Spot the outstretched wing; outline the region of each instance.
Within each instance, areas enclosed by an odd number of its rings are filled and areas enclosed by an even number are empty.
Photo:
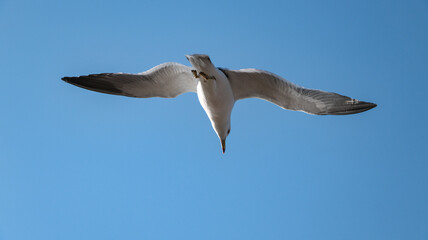
[[[377,106],[376,104],[360,101],[335,93],[303,88],[296,85],[272,73],[266,71],[254,69],[246,69],[236,70],[220,69],[228,78],[234,93],[235,100],[254,97],[263,99],[271,102],[285,109],[301,111],[311,114],[324,115],[338,115],[353,114],[366,111]]]
[[[73,77],[65,77],[61,78],[66,82],[89,90],[110,94],[141,98],[156,97],[172,98],[186,92],[196,92],[197,81],[193,76],[191,72],[191,68],[178,63],[164,63],[144,72],[136,74],[116,73],[109,73],[93,74],[85,76]]]

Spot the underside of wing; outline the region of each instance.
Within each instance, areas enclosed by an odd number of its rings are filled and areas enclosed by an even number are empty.
[[[342,115],[359,113],[370,109],[376,107],[376,104],[360,101],[335,93],[303,88],[296,85],[272,73],[266,71],[254,69],[229,70],[225,69],[220,69],[228,78],[231,84],[234,94],[236,100],[253,97],[263,99],[271,102],[285,109],[301,111],[311,114],[322,115]]]
[[[196,92],[197,81],[193,76],[191,72],[191,68],[178,63],[164,63],[144,72],[136,74],[118,73],[109,73],[93,74],[85,76],[73,77],[65,77],[61,78],[66,82],[86,89],[103,93],[133,97],[145,98],[152,97],[157,97],[172,98],[186,92]]]

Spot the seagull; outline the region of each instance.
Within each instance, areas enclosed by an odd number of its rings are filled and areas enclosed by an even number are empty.
[[[103,93],[140,98],[158,97],[167,98],[173,98],[187,92],[193,92],[197,93],[199,101],[208,116],[213,128],[220,140],[223,154],[225,153],[227,136],[231,133],[231,113],[236,101],[248,98],[259,98],[273,103],[284,109],[299,111],[315,115],[341,115],[354,114],[366,111],[377,106],[373,103],[361,101],[332,92],[303,88],[277,75],[264,70],[250,69],[231,70],[223,68],[218,68],[213,64],[208,55],[202,54],[193,54],[185,55],[192,66],[191,67],[175,62],[164,63],[144,72],[135,74],[121,73],[105,73],[74,77],[63,77],[62,80],[66,82],[82,88]]]

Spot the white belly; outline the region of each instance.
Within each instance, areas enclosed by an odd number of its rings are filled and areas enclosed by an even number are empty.
[[[230,118],[230,116],[234,103],[234,98],[232,90],[228,80],[227,81],[226,77],[219,74],[219,76],[216,75],[216,80],[211,79],[206,81],[200,80],[197,86],[197,93],[200,103],[205,111],[212,122],[215,122]]]

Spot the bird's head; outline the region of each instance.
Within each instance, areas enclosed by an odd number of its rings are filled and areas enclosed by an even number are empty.
[[[205,69],[208,67],[213,65],[208,55],[202,54],[193,54],[191,55],[185,55],[189,62],[197,69]]]
[[[213,123],[213,127],[219,138],[221,143],[222,151],[224,153],[225,153],[226,147],[226,139],[227,137],[230,133],[230,121],[226,122],[228,123]]]

